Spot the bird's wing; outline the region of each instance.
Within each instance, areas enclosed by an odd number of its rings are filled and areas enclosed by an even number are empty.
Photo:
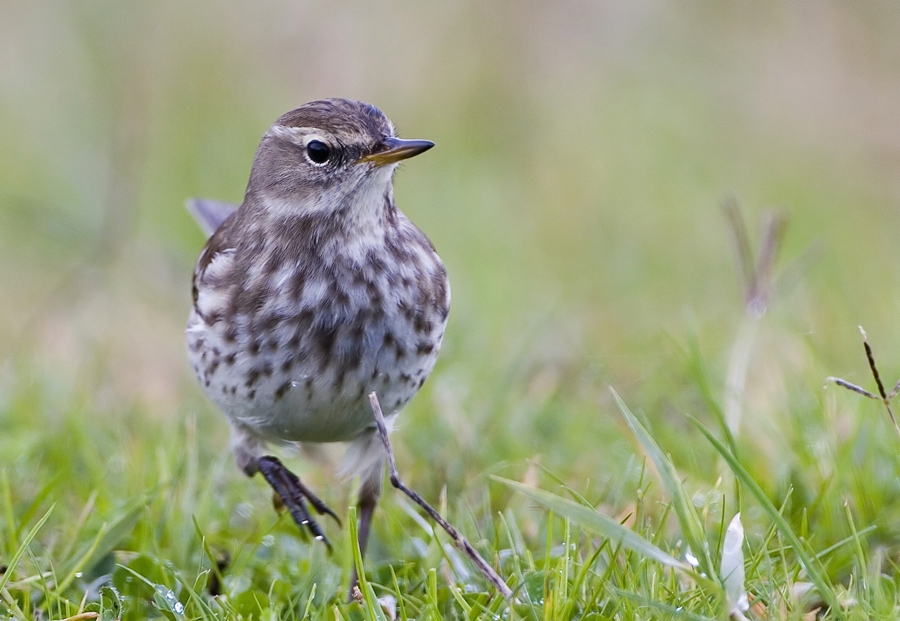
[[[233,213],[238,209],[239,205],[202,198],[191,198],[186,201],[186,207],[195,219],[207,237],[210,237],[223,222]]]

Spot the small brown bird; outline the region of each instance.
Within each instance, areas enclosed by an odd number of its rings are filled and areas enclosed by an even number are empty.
[[[385,451],[376,430],[368,394],[376,392],[390,423],[422,386],[435,364],[449,312],[450,293],[446,270],[429,240],[394,204],[392,177],[399,162],[432,148],[432,141],[397,139],[392,123],[374,106],[350,100],[330,99],[308,103],[280,117],[263,137],[254,160],[244,200],[239,207],[211,201],[194,201],[191,207],[204,229],[211,235],[196,264],[193,280],[193,304],[187,328],[188,358],[205,393],[228,417],[236,463],[249,477],[260,472],[287,506],[297,524],[328,544],[324,533],[308,513],[307,502],[321,514],[336,515],[276,458],[265,454],[266,444],[349,442],[347,472],[359,475],[359,546],[364,551],[373,513],[382,489]]]

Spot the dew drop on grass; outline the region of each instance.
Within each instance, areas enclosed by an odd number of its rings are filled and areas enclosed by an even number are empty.
[[[184,614],[184,605],[178,601],[174,591],[159,583],[155,587],[157,594],[156,599],[156,604],[161,610],[173,613],[179,618]],[[172,618],[169,614],[167,617]]]

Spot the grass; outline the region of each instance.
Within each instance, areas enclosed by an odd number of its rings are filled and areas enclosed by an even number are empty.
[[[353,561],[355,516],[343,533],[330,535],[337,542],[334,556],[299,535],[290,520],[278,516],[267,506],[264,486],[237,476],[227,454],[213,452],[218,420],[211,416],[158,419],[138,409],[98,426],[103,414],[82,406],[59,410],[60,404],[78,404],[85,396],[54,393],[53,378],[22,375],[5,387],[0,554],[6,569],[0,578],[0,594],[11,619],[71,618],[95,612],[103,618],[383,618],[384,612],[374,598],[394,597],[399,618],[668,618],[715,619],[729,614],[718,563],[726,524],[740,510],[749,535],[743,551],[752,618],[800,618],[814,610],[828,618],[890,618],[899,606],[891,543],[896,529],[887,518],[898,504],[894,488],[897,437],[886,415],[861,415],[850,430],[828,422],[835,404],[809,401],[791,412],[804,419],[786,427],[778,445],[806,447],[783,456],[781,467],[793,473],[782,489],[772,483],[772,467],[756,454],[757,433],[735,439],[722,425],[717,433],[688,413],[683,414],[697,459],[719,465],[718,476],[687,471],[673,462],[674,435],[655,432],[613,391],[613,397],[635,449],[619,481],[609,478],[600,485],[570,483],[535,464],[506,467],[524,481],[479,478],[461,493],[444,493],[441,506],[517,592],[512,605],[496,594],[452,544],[401,497],[389,492],[380,512],[361,602],[344,602],[345,582]],[[701,375],[704,362],[686,358],[697,375],[698,392],[710,382]],[[833,396],[863,410],[866,402],[848,393]],[[695,565],[685,561],[690,549]]]
[[[810,18],[799,5],[589,6],[575,2],[535,5],[352,3],[345,8],[277,0],[263,7],[211,2],[114,3],[84,0],[60,8],[40,2],[0,4],[0,415],[0,619],[372,619],[394,611],[400,619],[722,619],[738,615],[722,558],[728,526],[739,513],[749,619],[893,619],[899,611],[900,439],[881,403],[828,384],[834,375],[875,394],[855,326],[866,326],[884,378],[897,376],[898,267],[895,109],[897,8],[832,6]],[[271,120],[302,100],[344,94],[375,102],[396,121],[402,136],[434,139],[438,146],[397,174],[395,194],[402,208],[429,234],[447,264],[453,286],[453,309],[439,365],[392,435],[401,477],[446,516],[511,585],[517,598],[507,603],[406,497],[388,489],[376,515],[359,601],[345,602],[346,582],[354,563],[353,483],[338,481],[332,455],[280,454],[343,517],[344,529],[328,524],[332,555],[273,510],[265,482],[241,476],[231,461],[225,422],[200,393],[185,361],[183,339],[191,269],[203,239],[181,205],[191,195],[238,200],[256,142]],[[723,195],[739,199],[749,224],[719,210]],[[775,205],[786,217],[778,231],[755,227]],[[765,312],[748,313],[747,302],[762,292]]]

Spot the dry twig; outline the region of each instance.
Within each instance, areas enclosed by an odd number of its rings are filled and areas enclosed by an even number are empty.
[[[445,530],[452,539],[457,548],[467,555],[483,574],[507,600],[513,597],[512,590],[498,574],[462,535],[416,492],[406,486],[400,478],[395,462],[394,456],[383,415],[376,393],[372,391],[369,395],[370,404],[374,414],[378,431],[387,455],[391,483],[396,488],[400,490],[418,505],[436,522]]]

